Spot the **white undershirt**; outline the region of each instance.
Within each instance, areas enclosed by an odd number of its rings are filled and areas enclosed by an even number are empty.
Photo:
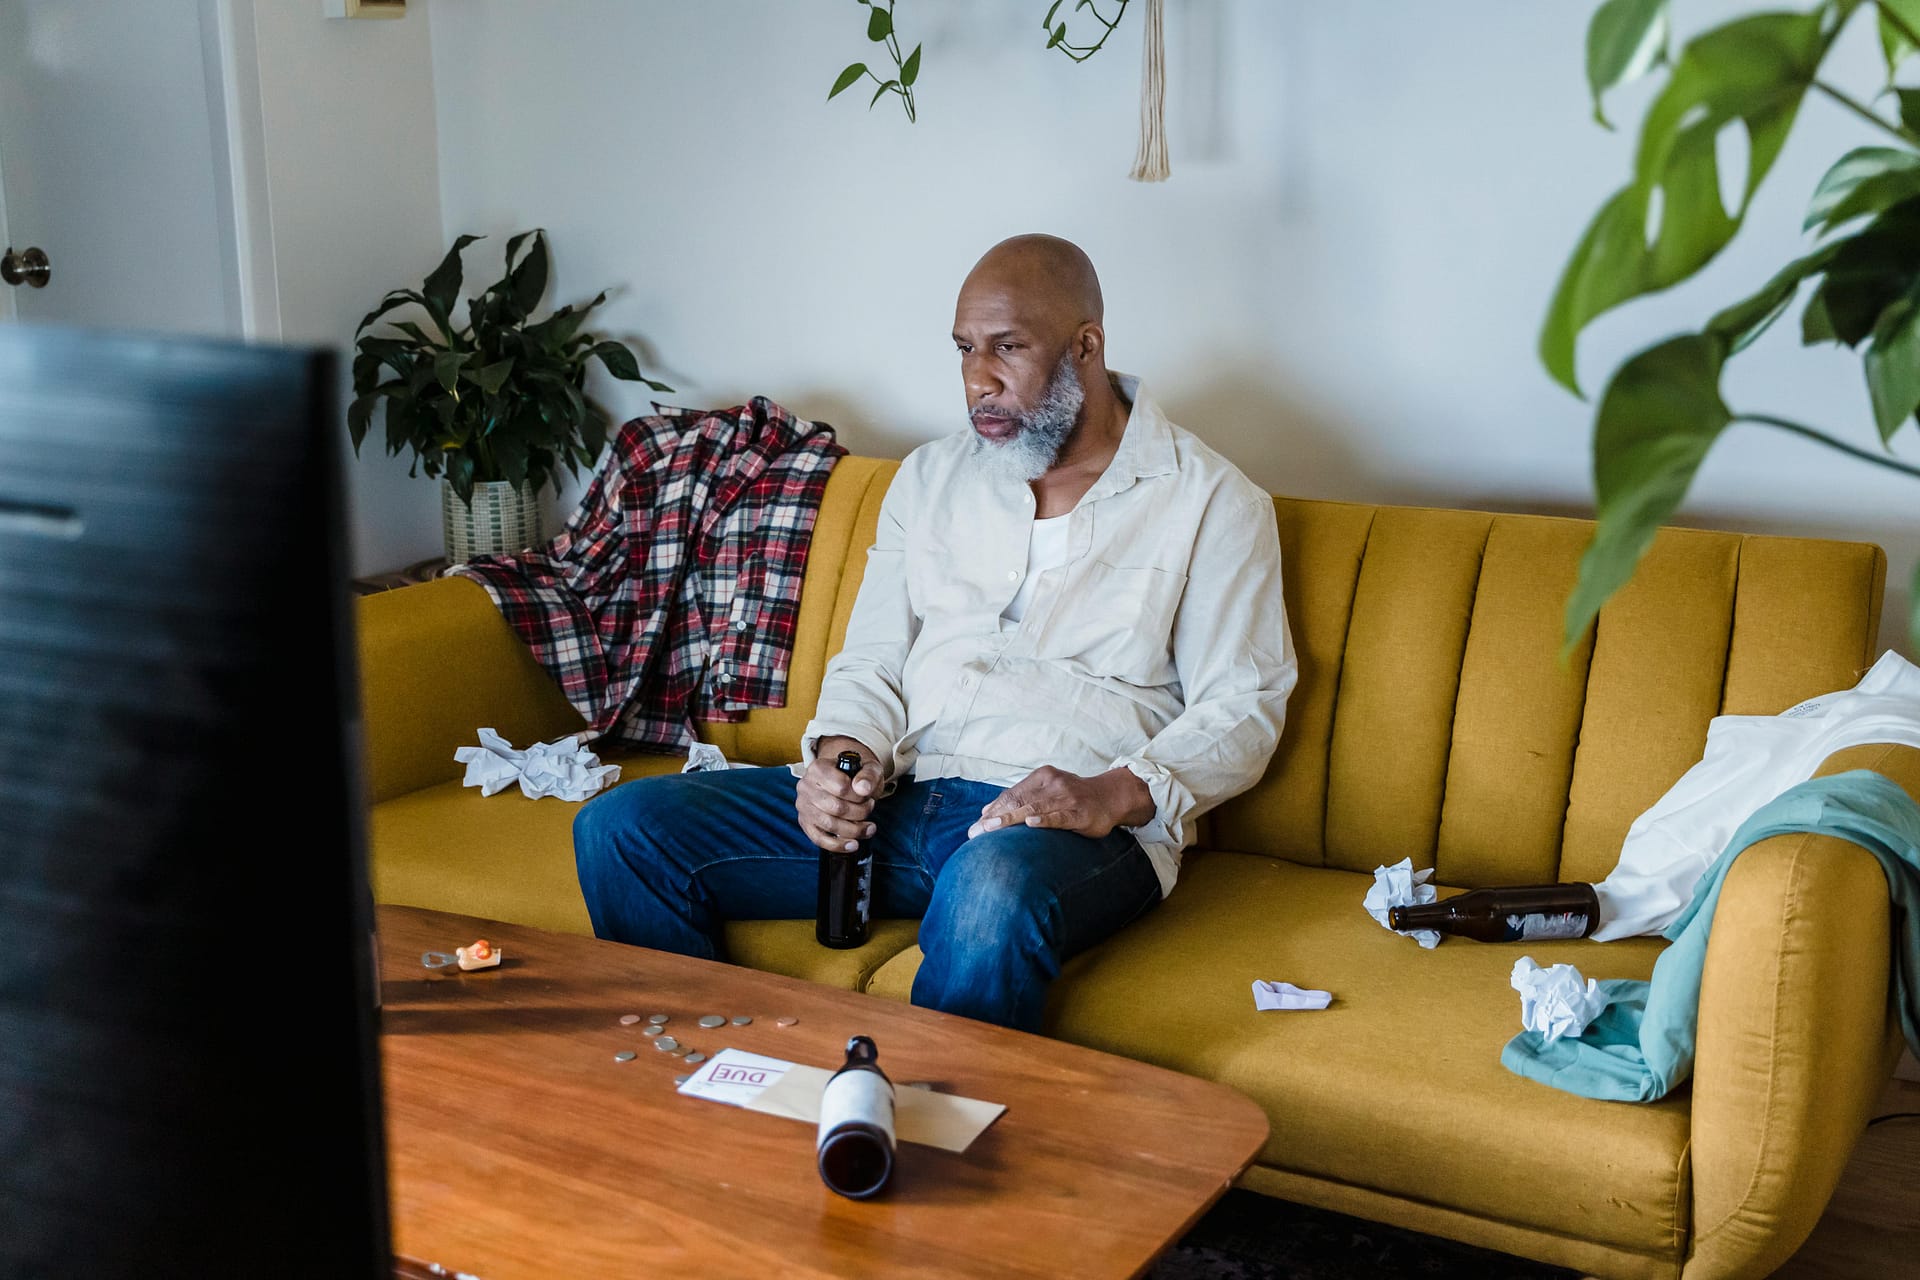
[[[1064,565],[1069,558],[1069,515],[1033,520],[1025,575],[1016,593],[1001,615],[1004,619],[1016,623],[1020,622],[1031,599],[1039,576],[1046,570]]]

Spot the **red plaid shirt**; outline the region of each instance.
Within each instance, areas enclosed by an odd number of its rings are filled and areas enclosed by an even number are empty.
[[[510,556],[483,557],[447,570],[477,580],[605,745],[682,751],[695,739],[692,720],[741,720],[753,706],[783,706],[807,555],[820,501],[833,465],[844,452],[829,426],[799,420],[776,403],[758,396],[748,405],[715,412],[664,409],[626,424],[566,529],[545,547]]]

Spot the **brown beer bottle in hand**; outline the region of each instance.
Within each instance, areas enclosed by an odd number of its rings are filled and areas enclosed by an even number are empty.
[[[1402,932],[1425,930],[1487,942],[1510,942],[1584,938],[1598,925],[1598,900],[1591,883],[1572,882],[1556,884],[1475,889],[1436,903],[1388,908],[1389,927]]]
[[[823,946],[838,949],[850,949],[865,945],[870,935],[870,922],[873,856],[862,841],[858,852],[820,850],[819,861],[816,926],[816,939]],[[862,758],[858,752],[842,751],[836,759],[836,768],[849,778],[857,776],[862,766]]]

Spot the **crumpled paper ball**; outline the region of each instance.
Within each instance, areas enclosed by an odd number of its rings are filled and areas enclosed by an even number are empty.
[[[1397,933],[1389,924],[1388,911],[1390,907],[1429,904],[1436,900],[1437,890],[1428,883],[1434,873],[1431,867],[1414,872],[1410,857],[1390,866],[1379,866],[1374,873],[1375,881],[1366,894],[1363,904],[1370,915],[1383,927]],[[1404,935],[1413,937],[1423,949],[1432,949],[1438,945],[1441,935],[1434,930],[1416,930]]]
[[[520,751],[490,727],[478,730],[481,746],[458,748],[454,758],[467,766],[462,784],[481,788],[483,796],[491,796],[516,782],[527,799],[551,796],[570,801],[582,801],[619,779],[621,766],[600,764],[598,757],[582,745],[587,734],[570,735],[550,743],[539,743]]]
[[[1564,1036],[1578,1037],[1607,1006],[1609,998],[1601,992],[1596,981],[1584,978],[1574,965],[1556,964],[1543,970],[1528,956],[1516,960],[1511,977],[1511,986],[1521,994],[1521,1015],[1524,1029],[1540,1033],[1545,1044],[1551,1044]]]

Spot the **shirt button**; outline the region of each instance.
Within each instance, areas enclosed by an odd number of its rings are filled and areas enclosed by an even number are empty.
[[[721,672],[717,677],[717,682],[723,685],[731,683],[732,676],[725,672]]]
[[[733,624],[733,629],[737,632],[743,632],[747,630],[748,622],[743,618],[741,619],[736,619]]]
[[[1020,575],[1017,570],[1008,570],[1007,577],[1009,581],[1016,581]]]

